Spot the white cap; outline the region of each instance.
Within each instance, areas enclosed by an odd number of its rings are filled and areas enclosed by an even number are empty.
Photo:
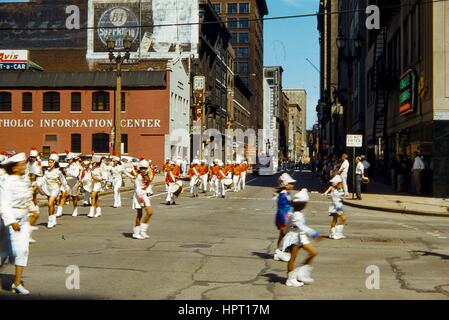
[[[120,158],[116,156],[113,156],[112,159],[114,161],[118,161],[119,163],[120,159]]]
[[[221,161],[219,161],[218,164],[220,166],[224,166],[224,163]]]
[[[288,173],[285,173],[280,176],[279,181],[280,186],[284,187],[288,185],[296,182]]]
[[[93,155],[92,158],[92,162],[95,163],[100,163],[102,158],[101,156],[97,155]]]
[[[53,161],[57,162],[59,161],[59,157],[56,153],[52,153],[49,158],[49,160],[53,160]]]
[[[66,160],[70,160],[75,158],[75,155],[73,153],[69,152],[66,157]]]
[[[33,157],[38,157],[38,155],[39,155],[37,150],[33,149],[30,151],[30,155],[28,156]]]
[[[307,189],[302,189],[301,191],[296,194],[295,195],[293,198],[293,202],[308,202],[310,199]]]
[[[215,159],[214,162],[216,164],[218,164],[220,160],[219,159]]]
[[[336,175],[333,179],[330,180],[330,182],[333,186],[337,186],[336,185],[343,182],[343,180],[341,176],[340,175]]]
[[[8,164],[17,163],[24,161],[26,161],[27,158],[25,153],[19,153],[5,160],[2,164],[4,165]]]
[[[148,168],[149,166],[149,162],[146,160],[141,160],[139,163],[139,168]]]

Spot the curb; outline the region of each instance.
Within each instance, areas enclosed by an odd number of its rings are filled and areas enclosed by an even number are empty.
[[[433,212],[429,212],[417,211],[407,209],[401,210],[403,209],[398,209],[381,207],[377,207],[370,205],[361,204],[355,203],[351,201],[343,200],[343,204],[347,205],[351,207],[359,208],[363,209],[379,211],[383,211],[402,214],[407,215],[428,216],[439,217],[444,217],[449,218],[449,214],[445,214],[441,213],[441,214]]]

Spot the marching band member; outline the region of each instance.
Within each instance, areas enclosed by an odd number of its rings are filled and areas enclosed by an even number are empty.
[[[180,175],[180,170],[178,166],[177,166],[175,162],[171,162],[170,171],[167,173],[166,182],[169,188],[168,189],[166,200],[166,205],[176,205],[175,201],[176,197],[171,190],[172,185],[175,184]]]
[[[317,254],[317,251],[314,246],[310,243],[309,236],[318,241],[322,239],[320,233],[307,226],[304,213],[302,212],[306,207],[310,199],[307,189],[303,189],[293,197],[293,214],[289,217],[288,226],[289,231],[285,237],[286,238],[292,239],[291,257],[288,266],[288,278],[286,282],[287,286],[301,287],[305,284],[311,284],[315,281],[311,277],[311,273],[313,269],[310,265]],[[308,255],[304,262],[302,267],[294,269],[296,257],[300,248],[302,248],[307,251]]]
[[[47,228],[51,229],[57,225],[57,221],[55,213],[55,207],[56,201],[61,192],[61,186],[65,189],[67,185],[67,181],[62,173],[59,168],[59,157],[54,151],[50,156],[48,162],[48,168],[45,172],[44,177],[40,186],[41,192],[47,196],[48,200],[48,221]]]
[[[26,169],[26,157],[25,153],[20,153],[3,162],[6,174],[3,182],[0,186],[0,215],[2,222],[3,236],[0,240],[2,247],[8,248],[7,252],[0,252],[0,256],[4,257],[7,256],[14,258],[15,268],[15,274],[13,283],[11,288],[14,293],[25,295],[31,293],[23,286],[22,275],[24,268],[28,265],[30,231],[36,228],[28,221],[28,215],[36,212],[36,207],[32,201],[32,191],[31,184],[28,177],[25,173]]]
[[[202,161],[201,159],[201,164],[199,165],[198,170],[200,177],[201,181],[201,185],[200,187],[203,193],[206,193],[207,191],[208,176],[209,170],[207,163],[205,159],[203,159]]]
[[[200,174],[198,170],[199,165],[199,161],[195,159],[196,160],[193,160],[190,166],[189,172],[190,182],[190,192],[192,195],[192,197],[198,197],[198,186],[197,184],[200,178]]]
[[[219,164],[219,160],[217,159],[214,160],[214,165],[210,167],[209,174],[209,180],[210,188],[210,192],[214,193],[216,197],[218,194],[218,180]]]
[[[233,179],[233,168],[232,161],[228,160],[226,162],[226,167],[225,165],[224,172],[225,174],[227,179]]]
[[[122,186],[123,180],[122,175],[126,175],[128,177],[132,180],[134,179],[134,176],[129,173],[128,172],[122,165],[119,157],[114,157],[112,158],[113,162],[113,165],[111,170],[112,172],[112,179],[114,194],[114,203],[113,207],[118,208],[122,206],[121,200],[120,189]]]
[[[30,170],[32,166],[41,166],[41,165],[38,158],[39,155],[37,150],[34,148],[32,148],[29,154],[28,160],[27,161],[26,174],[29,174]]]
[[[149,238],[148,231],[149,224],[148,223],[153,213],[153,210],[151,206],[149,188],[152,180],[149,174],[148,170],[150,165],[148,161],[142,159],[139,163],[139,172],[135,180],[134,185],[134,192],[132,208],[138,211],[137,212],[135,224],[132,237],[141,240]],[[143,210],[145,210],[145,215],[142,220]]]
[[[220,161],[218,164],[219,168],[217,175],[215,186],[216,193],[216,197],[220,197],[220,193],[222,198],[225,198],[226,189],[225,184],[226,175],[224,171],[224,163]],[[219,185],[221,189],[219,191]]]
[[[240,190],[241,173],[242,173],[241,161],[239,160],[235,163],[233,172],[234,174],[234,178],[233,176],[234,182],[234,192],[239,192]]]
[[[151,197],[153,195],[152,182],[153,181],[155,176],[156,176],[156,169],[154,165],[153,164],[152,159],[148,160],[149,164],[149,168],[148,171],[150,178],[149,193]]]
[[[80,180],[83,186],[84,194],[83,205],[86,206],[90,206],[91,204],[91,192],[90,188],[91,184],[91,171],[90,162],[86,160],[86,161],[82,162],[82,165],[83,169],[81,175]],[[88,189],[90,190],[85,190]]]
[[[44,195],[40,190],[40,186],[42,183],[43,178],[42,177],[43,175],[42,168],[37,160],[34,164],[29,167],[29,171],[28,175],[31,183],[32,191],[32,201],[35,206],[36,211],[30,214],[29,217],[30,224],[34,226],[37,222],[39,218],[40,214],[39,205],[37,198],[39,193]],[[31,236],[31,231],[29,239],[30,243],[35,243],[36,241]]]
[[[166,160],[164,166],[163,166],[165,178],[167,182],[167,176],[169,173],[171,169],[171,162],[170,158],[166,158]],[[169,186],[166,182],[166,191],[168,191],[169,187]]]
[[[78,156],[72,153],[69,153],[66,159],[69,164],[66,170],[66,178],[68,186],[66,191],[72,202],[74,210],[73,209],[72,216],[74,217],[78,216],[78,197],[80,193],[80,177],[82,172],[82,168],[78,161]]]
[[[344,180],[340,175],[336,175],[331,181],[330,179],[331,187],[324,193],[327,197],[330,193],[332,202],[329,208],[329,216],[332,216],[333,218],[331,225],[331,230],[329,238],[333,239],[338,240],[346,238],[343,234],[344,226],[346,222],[347,217],[343,209],[343,205],[342,198],[345,194],[344,187]]]
[[[241,165],[241,174],[240,185],[241,183],[240,189],[243,190],[245,189],[246,185],[246,177],[248,173],[248,167],[247,162],[245,159]]]
[[[90,218],[97,218],[101,216],[101,208],[99,202],[99,194],[103,189],[103,184],[105,180],[105,175],[101,167],[101,163],[104,157],[97,156],[93,156],[92,161],[93,161],[93,165],[91,173],[92,185],[91,207],[88,216]]]

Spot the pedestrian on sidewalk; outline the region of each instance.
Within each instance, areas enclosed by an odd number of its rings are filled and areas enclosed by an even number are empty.
[[[275,225],[279,231],[279,235],[277,243],[277,249],[274,255],[274,261],[282,260],[286,262],[290,261],[290,254],[284,251],[288,248],[287,244],[282,241],[285,235],[286,231],[286,224],[291,213],[292,208],[291,203],[292,198],[291,195],[291,190],[293,190],[296,182],[288,173],[283,173],[279,179],[279,184],[275,192],[276,193],[277,209],[275,219]]]
[[[402,154],[396,157],[398,157],[397,176],[397,190],[398,192],[402,192],[405,190],[406,172],[406,163]]]
[[[343,231],[346,221],[346,214],[344,213],[343,206],[342,197],[344,193],[343,188],[343,180],[341,176],[337,175],[330,181],[331,185],[328,190],[323,194],[327,196],[331,194],[331,204],[329,208],[329,216],[332,216],[333,218],[331,225],[331,231],[328,238],[337,240],[344,239]]]
[[[345,197],[349,197],[348,185],[347,182],[349,167],[350,165],[348,160],[348,156],[347,154],[343,154],[341,160],[342,160],[342,164],[341,165],[338,173],[341,177],[343,181],[343,185],[344,195]]]
[[[311,243],[309,237],[318,241],[322,239],[321,234],[306,225],[305,215],[303,212],[306,207],[310,199],[307,189],[303,189],[293,197],[293,212],[290,216],[288,223],[288,232],[284,238],[293,239],[291,250],[291,257],[287,269],[287,277],[286,286],[302,287],[305,284],[311,284],[315,281],[310,277],[313,269],[311,265],[312,262],[318,253],[315,247]],[[308,254],[301,267],[295,269],[295,261],[300,248],[303,248]]]
[[[412,173],[412,182],[411,186],[413,194],[422,195],[422,173],[425,169],[425,165],[424,162],[416,150],[413,154],[413,158],[414,158],[413,162]]]
[[[361,157],[357,157],[356,160],[356,172],[355,170],[356,176],[356,192],[357,200],[362,200],[362,180],[366,178],[364,173],[365,171],[364,165],[363,165]]]

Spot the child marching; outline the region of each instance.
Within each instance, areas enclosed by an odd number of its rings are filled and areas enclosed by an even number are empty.
[[[139,163],[139,171],[135,180],[134,185],[134,193],[132,205],[133,210],[135,209],[137,212],[132,238],[141,240],[149,238],[148,231],[149,225],[149,221],[153,213],[150,200],[150,192],[151,178],[149,175],[148,170],[150,165],[148,161],[142,159]],[[145,212],[145,216],[143,216],[143,212]]]
[[[347,216],[343,209],[343,205],[342,198],[345,195],[343,179],[340,175],[336,175],[331,181],[330,179],[331,187],[323,194],[327,196],[330,195],[331,197],[331,204],[329,208],[329,216],[332,216],[333,218],[331,225],[331,230],[329,238],[336,240],[347,238],[343,235],[344,225],[345,225]]]

